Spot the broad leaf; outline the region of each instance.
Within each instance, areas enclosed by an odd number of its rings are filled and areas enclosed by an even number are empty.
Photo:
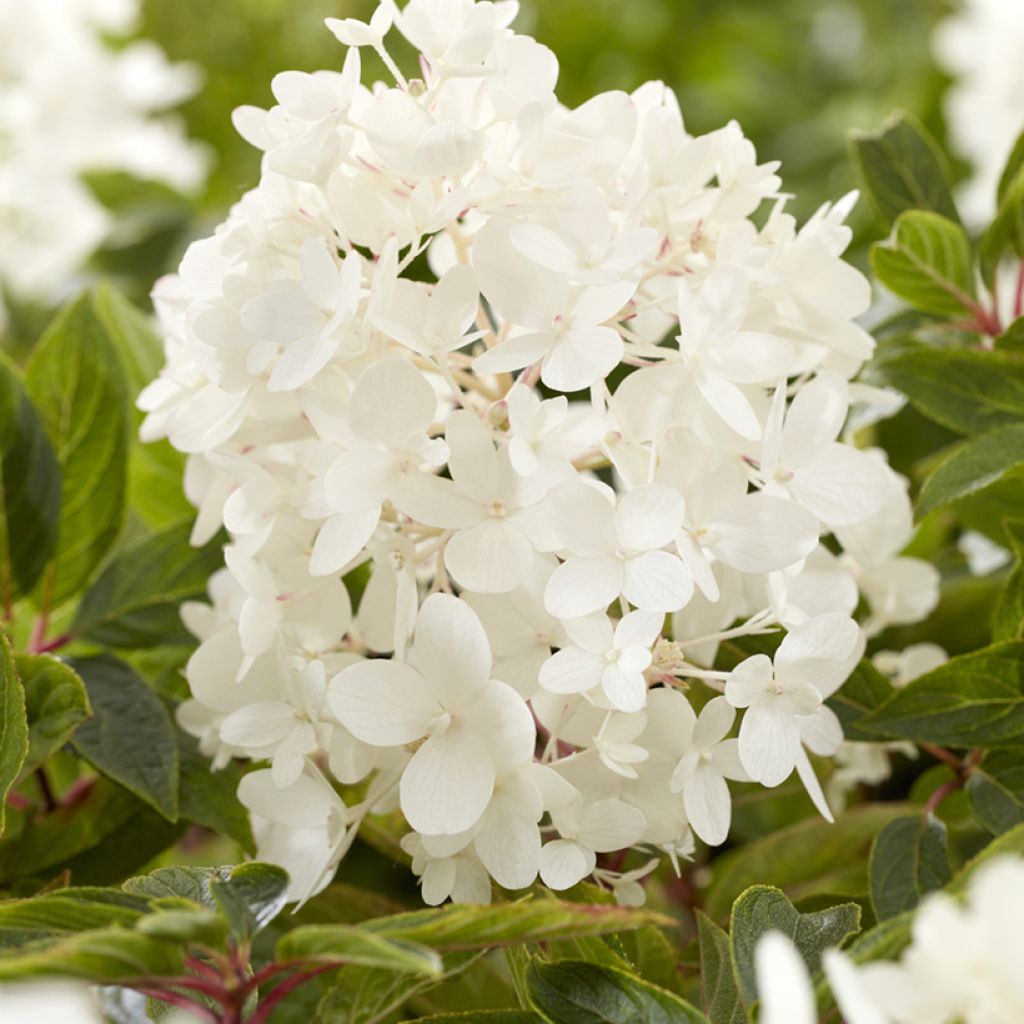
[[[1006,256],[1011,253],[1019,257],[1024,251],[1024,167],[1017,167],[1016,171],[1010,173],[1001,186],[1001,193],[995,217],[979,241],[979,253],[982,272],[985,281],[991,288],[994,284],[999,263]]]
[[[187,900],[208,908],[216,908],[209,884],[224,872],[231,871],[229,867],[219,868],[184,866],[174,866],[157,869],[147,874],[127,879],[122,886],[124,892],[151,899],[179,898]]]
[[[677,1024],[706,1024],[706,1019],[702,1013],[679,997],[624,971],[583,961],[561,960],[552,962],[536,959],[528,967],[527,978],[531,1003],[545,1019],[553,1024]]]
[[[950,429],[964,434],[975,434],[1020,422],[1024,415],[1024,364],[1017,358],[987,351],[937,349],[923,345],[915,345],[874,365],[871,371],[871,381],[888,385],[902,392],[924,415]]]
[[[842,724],[845,738],[851,741],[871,741],[874,737],[862,731],[857,724],[862,717],[885,702],[893,692],[892,684],[867,658],[863,658],[839,690],[828,701],[828,705],[836,714]]]
[[[4,632],[0,629],[0,836],[4,831],[6,801],[7,795],[19,776],[29,750],[29,737],[25,703],[25,693],[19,676],[10,642]]]
[[[223,561],[220,545],[215,543],[200,549],[192,548],[189,543],[191,524],[183,523],[167,527],[152,535],[139,539],[122,549],[106,567],[82,598],[70,632],[83,639],[109,646],[129,649],[190,643],[193,639],[181,622],[178,608],[183,601],[204,598],[208,579]]]
[[[1016,559],[1015,564],[998,599],[993,613],[992,636],[993,641],[1007,641],[1024,639],[1024,520],[1004,521],[1004,530]]]
[[[710,1024],[746,1024],[747,1019],[733,970],[732,951],[728,934],[698,909],[696,913],[699,941],[701,990],[704,1009]]]
[[[1008,855],[1019,857],[1024,854],[1024,823],[1015,826],[994,839],[974,857],[961,867],[947,887],[947,891],[955,895],[962,894],[977,871],[995,859]]]
[[[868,893],[867,855],[875,835],[887,822],[909,812],[906,804],[869,804],[839,814],[834,825],[815,816],[723,854],[711,863],[712,878],[704,905],[709,916],[718,921],[726,919],[734,900],[748,887],[762,883],[777,886],[793,901],[823,896],[860,897]]]
[[[401,1024],[543,1024],[543,1019],[531,1011],[511,1010],[478,1010],[462,1012],[434,1014],[405,1021]]]
[[[24,686],[27,718],[29,727],[29,748],[26,763],[27,770],[36,767],[67,742],[78,726],[92,714],[85,687],[80,677],[68,663],[49,655],[18,655],[16,659],[17,669]]]
[[[999,835],[1024,822],[1024,760],[1020,747],[1007,750],[992,751],[984,759],[981,765],[972,771],[967,781],[965,788],[974,816],[982,826],[995,835]]]
[[[229,869],[209,882],[211,897],[226,919],[232,935],[239,944],[247,943],[278,915],[286,903],[289,877],[283,869],[271,864],[252,862]]]
[[[183,820],[201,825],[233,840],[248,854],[256,852],[248,812],[237,799],[237,790],[242,771],[236,764],[230,764],[217,771],[212,770],[210,761],[199,750],[198,742],[176,727],[180,767],[179,814]]]
[[[945,217],[956,220],[958,216],[952,197],[944,158],[934,141],[917,121],[905,113],[897,113],[873,133],[854,133],[851,137],[852,154],[868,199],[880,221],[887,227],[906,209],[932,210]]]
[[[967,441],[955,447],[951,453],[925,481],[917,501],[915,512],[919,519],[939,507],[975,494],[996,483],[1010,471],[1024,462],[1024,423],[1013,426],[1005,426]],[[1024,496],[1020,504],[1024,511]]]
[[[26,370],[25,381],[29,393],[41,415],[61,469],[61,505],[56,548],[43,580],[44,599],[48,597],[51,605],[58,605],[82,588],[110,548],[121,530],[126,506],[127,457],[131,422],[128,391],[116,350],[101,319],[97,315],[91,294],[83,294],[60,313],[34,352]]]
[[[1024,642],[1004,642],[954,658],[896,691],[887,702],[861,722],[861,727],[878,735],[942,744],[959,748],[1017,743],[1024,737]]]
[[[179,757],[174,725],[160,700],[126,664],[108,654],[74,661],[73,665],[85,684],[95,716],[78,728],[72,740],[75,750],[99,770],[153,806],[170,821],[178,818]]]
[[[997,352],[1005,352],[1020,353],[1024,352],[1024,317],[1018,317],[1007,326],[1004,331],[995,338],[993,343]]]
[[[216,950],[225,947],[228,933],[228,925],[223,916],[208,908],[187,908],[161,909],[144,917],[137,925],[137,931],[143,934],[183,943],[197,943]]]
[[[38,580],[56,545],[61,489],[59,465],[41,419],[25,391],[15,368],[6,355],[0,353],[0,495],[0,557],[2,561],[2,583],[9,600],[29,592]]]
[[[861,910],[857,904],[847,903],[811,913],[801,914],[781,890],[761,885],[748,888],[734,903],[731,914],[730,935],[737,980],[741,996],[748,1007],[757,999],[754,953],[758,940],[769,931],[781,932],[793,941],[812,974],[820,969],[822,953],[828,948],[837,946],[860,929]]]
[[[382,934],[445,950],[475,949],[521,942],[542,942],[591,936],[631,930],[652,924],[673,926],[672,920],[654,912],[609,905],[589,905],[544,898],[528,898],[514,903],[482,905],[457,904],[435,909],[416,911],[368,921],[364,927]]]
[[[872,847],[869,865],[872,905],[878,920],[885,920],[915,908],[927,893],[941,888],[951,879],[946,826],[932,814],[903,817],[888,823],[878,835]]]
[[[147,901],[113,890],[80,888],[74,889],[69,888],[28,899],[0,901],[0,948],[9,949],[56,935],[75,933],[107,927],[132,927],[148,909]]]
[[[958,223],[932,212],[913,210],[899,215],[890,240],[872,246],[870,257],[871,266],[879,282],[910,305],[924,312],[944,316],[963,316],[974,307],[975,282],[972,246],[964,228]]]
[[[439,976],[442,972],[442,962],[438,953],[421,945],[402,939],[387,937],[360,927],[340,925],[311,925],[296,929],[280,939],[276,948],[277,959],[284,962],[296,961],[323,964],[354,964],[416,974]]]

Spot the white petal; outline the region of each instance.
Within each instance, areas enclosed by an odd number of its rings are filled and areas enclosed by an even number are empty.
[[[614,646],[619,650],[635,647],[647,648],[651,647],[660,634],[664,623],[664,612],[634,611],[621,618],[614,631]]]
[[[745,708],[753,704],[767,692],[773,681],[773,671],[771,659],[766,654],[758,654],[746,659],[733,669],[726,684],[725,697],[734,708]]]
[[[786,687],[813,686],[823,696],[828,696],[843,683],[861,656],[864,642],[860,628],[853,619],[841,613],[827,613],[816,616],[793,628],[780,645],[774,659],[776,676]]]
[[[244,706],[228,715],[221,724],[220,734],[223,741],[234,746],[259,748],[280,742],[297,724],[294,707],[282,701],[263,701]]]
[[[482,505],[462,492],[452,481],[418,472],[402,481],[393,499],[396,505],[408,516],[425,525],[450,529],[466,528],[480,522],[485,514]]]
[[[600,684],[606,661],[602,656],[573,647],[569,647],[557,652],[548,659],[541,668],[539,682],[542,687],[552,693],[579,693],[587,691]]]
[[[834,819],[817,776],[803,747],[798,752],[796,767],[797,773],[815,807],[824,818],[831,823]]]
[[[491,670],[491,652],[485,631],[476,614],[468,604],[450,595],[437,593],[430,596],[424,601],[417,620],[415,639],[416,664],[426,679],[431,680],[441,693],[468,696],[488,682]]]
[[[628,672],[613,664],[605,669],[601,677],[602,688],[610,703],[620,711],[629,712],[640,711],[647,703],[647,686],[644,676],[639,672]]]
[[[397,448],[405,444],[411,436],[424,433],[433,421],[437,407],[437,395],[422,373],[405,360],[390,359],[372,365],[365,370],[356,383],[349,402],[348,421],[353,433],[362,439],[382,441],[392,448]]]
[[[827,448],[819,458],[795,470],[787,485],[792,497],[829,525],[840,526],[862,522],[878,511],[882,506],[888,491],[888,468],[883,462],[867,453],[844,444],[834,443]]]
[[[805,558],[816,548],[818,541],[818,522],[814,515],[793,501],[764,494],[751,494],[735,503],[714,525],[716,536],[710,548],[722,562],[742,572],[758,574],[786,568]]]
[[[727,785],[721,775],[709,764],[698,765],[683,789],[684,808],[691,826],[696,834],[709,845],[716,846],[724,842],[728,835],[731,818],[731,799]]]
[[[799,467],[815,459],[837,438],[846,418],[849,402],[848,383],[835,373],[821,373],[813,380],[803,386],[792,401],[786,414],[782,435],[785,461],[790,468]]]
[[[415,753],[403,773],[400,785],[401,808],[411,827],[426,835],[454,834],[471,828],[481,817],[492,795],[494,784],[494,769],[485,741],[474,732],[455,723],[444,733],[430,737]]]
[[[799,717],[799,723],[802,741],[812,752],[821,756],[833,756],[841,745],[844,738],[843,730],[838,718],[830,708],[823,705],[814,714]]]
[[[432,721],[444,712],[434,694],[419,672],[400,662],[373,659],[360,662],[345,669],[333,678],[328,688],[328,705],[340,722],[357,738],[375,746],[400,746],[426,736]]]
[[[540,875],[545,885],[554,890],[563,890],[571,887],[591,874],[596,866],[596,856],[593,851],[584,847],[575,841],[559,839],[550,841],[543,846],[540,853]]]
[[[326,520],[317,535],[311,556],[309,571],[312,576],[327,576],[337,574],[361,552],[376,528],[380,515],[379,506],[368,511],[351,514],[337,514]]]
[[[693,744],[698,750],[705,751],[722,741],[731,729],[735,718],[735,709],[723,695],[712,699],[702,708],[693,731]]]
[[[781,933],[773,931],[766,934],[759,940],[755,949],[755,961],[758,993],[760,1001],[760,1024],[816,1024],[817,1014],[815,999],[807,967],[791,941]]]
[[[615,329],[605,326],[569,330],[550,350],[544,358],[541,379],[545,385],[557,391],[570,393],[584,389],[605,378],[620,362],[624,348],[622,338]]]
[[[596,558],[611,554],[615,549],[617,541],[614,525],[614,511],[611,503],[602,491],[581,481],[574,481],[557,486],[549,493],[546,505],[553,525],[560,536],[562,545],[574,554],[581,557]]]
[[[578,618],[604,609],[617,598],[622,589],[624,578],[624,564],[615,558],[587,558],[571,557],[552,574],[545,589],[544,601],[547,612],[561,618]]]
[[[852,1024],[891,1024],[891,1019],[869,996],[856,967],[846,955],[835,949],[827,949],[823,956],[823,965],[826,977],[843,1017]]]
[[[682,496],[672,488],[656,484],[650,484],[639,487],[623,496],[614,517],[620,544],[632,553],[661,548],[669,544],[681,528],[684,514],[684,502]]]
[[[739,734],[739,752],[743,766],[753,779],[770,788],[780,784],[792,773],[801,750],[799,728],[795,718],[779,701],[769,698],[747,709],[741,724]]]
[[[541,839],[537,824],[520,814],[507,811],[491,825],[492,814],[488,813],[488,825],[476,838],[474,844],[477,853],[487,870],[498,884],[508,889],[520,889],[531,885],[538,873],[541,851]]]
[[[491,761],[499,768],[516,767],[532,760],[536,743],[537,732],[533,717],[524,699],[510,686],[498,680],[492,680],[474,696],[471,704],[461,712],[462,721],[476,732],[484,742]]]
[[[705,400],[714,412],[730,427],[747,440],[756,441],[761,438],[761,424],[749,400],[740,388],[720,377],[702,373],[696,377],[697,387]]]
[[[517,587],[530,572],[534,557],[534,548],[522,531],[509,519],[489,517],[474,525],[458,532],[449,540],[445,550],[445,565],[460,587],[481,594],[505,593]]]
[[[678,611],[688,603],[693,593],[693,581],[681,560],[675,555],[662,551],[648,551],[625,561],[622,591],[629,602],[643,610],[666,612]]]
[[[635,807],[621,800],[613,798],[594,802],[585,809],[581,819],[578,834],[579,841],[598,852],[610,852],[626,848],[639,841],[646,827],[646,820],[642,812]]]
[[[490,431],[476,414],[465,410],[452,412],[446,423],[446,437],[450,451],[448,462],[451,476],[461,491],[482,505],[496,498],[499,486],[499,463],[497,453],[492,442]]]

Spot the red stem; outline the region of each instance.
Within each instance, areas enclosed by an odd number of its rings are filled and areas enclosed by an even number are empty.
[[[192,1014],[212,1024],[221,1024],[221,1019],[214,1011],[182,994],[157,988],[151,989],[140,988],[135,990],[150,998],[156,999],[187,1010]]]
[[[46,613],[42,612],[34,619],[31,629],[30,636],[28,642],[28,653],[33,654],[41,653],[40,652],[45,643],[45,636],[48,623],[48,617]]]
[[[962,766],[961,760],[954,754],[948,750],[935,744],[927,743],[920,743],[919,746],[934,758],[947,764],[959,773]]]
[[[291,992],[311,980],[316,976],[329,970],[336,969],[339,964],[325,964],[293,976],[283,981],[261,1001],[255,1013],[250,1019],[248,1024],[266,1024],[273,1009]]]
[[[962,782],[960,778],[955,778],[949,780],[938,787],[933,793],[925,805],[923,812],[926,815],[934,814],[946,796],[962,787]]]
[[[1016,284],[1013,311],[1014,319],[1021,317],[1024,313],[1024,262],[1022,262],[1019,269]]]
[[[70,643],[73,638],[70,634],[64,634],[44,643],[40,640],[39,644],[32,653],[39,654],[50,653],[60,649]]]

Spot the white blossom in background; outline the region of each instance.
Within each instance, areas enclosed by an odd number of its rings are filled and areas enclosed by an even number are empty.
[[[240,797],[253,813],[261,856],[287,867],[297,901],[325,886],[366,816],[399,811],[410,829],[401,839],[428,902],[490,899],[491,883],[518,890],[539,879],[559,890],[588,877],[635,905],[651,870],[728,837],[734,784],[776,786],[796,771],[823,814],[830,814],[810,760],[839,750],[843,728],[826,704],[862,655],[866,634],[853,616],[863,595],[871,628],[927,613],[903,591],[916,582],[899,552],[913,531],[902,484],[877,453],[857,450],[845,432],[852,378],[874,345],[855,320],[871,302],[866,280],[843,261],[851,196],[799,226],[788,212],[776,163],[761,163],[735,123],[699,138],[687,133],[673,95],[657,81],[567,109],[556,100],[557,58],[540,43],[511,29],[516,3],[411,0],[404,8],[385,2],[369,23],[332,20],[341,70],[278,75],[273,109],[240,108],[234,123],[264,154],[262,179],[211,238],[196,242],[154,295],[166,339],[166,369],[143,393],[144,438],[166,437],[188,456],[186,491],[199,509],[196,544],[227,527],[226,569],[211,580],[212,609],[186,609],[200,645],[186,670],[193,694],[178,716],[218,765],[240,755],[267,766],[245,776]],[[719,647],[775,633],[776,656],[755,655],[731,672],[714,667]],[[396,30],[421,52],[419,64],[402,71],[387,52]],[[395,82],[361,82],[363,49],[381,55]]]
[[[974,870],[962,900],[942,891],[927,895],[913,916],[910,942],[897,961],[876,960],[858,966],[836,948],[824,951],[823,970],[845,1024],[1014,1024],[1024,1018],[1024,981],[1020,969],[1024,940],[1018,923],[1024,910],[1024,859],[1004,854]],[[815,1024],[819,1021],[810,974],[792,940],[778,932],[769,932],[758,940],[755,955],[761,1024]]]
[[[1024,67],[1019,57],[1024,44],[1024,6],[1016,0],[962,0],[957,11],[939,23],[933,37],[933,52],[938,63],[954,80],[945,98],[945,112],[952,143],[959,155],[972,165],[973,173],[958,196],[964,218],[972,225],[986,225],[994,215],[999,178],[1018,136],[1024,131],[1024,108],[1020,102],[1024,89]]]
[[[190,65],[169,63],[161,48],[144,38],[114,50],[103,36],[131,34],[138,18],[139,0],[0,0],[0,252],[0,287],[25,300],[52,302],[70,289],[69,281],[112,228],[110,216],[81,178],[89,171],[125,171],[139,178],[163,182],[178,190],[193,190],[205,177],[208,159],[205,149],[186,140],[181,122],[165,112],[193,94],[200,84],[198,71]],[[0,306],[0,328],[7,316]]]

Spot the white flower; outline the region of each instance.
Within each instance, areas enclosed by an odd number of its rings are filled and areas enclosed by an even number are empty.
[[[395,747],[421,742],[403,773],[400,787],[402,811],[414,829],[427,835],[463,832],[478,822],[493,794],[496,771],[531,760],[536,732],[526,704],[509,685],[490,678],[491,655],[481,623],[465,603],[439,593],[425,601],[418,616],[414,646],[417,670],[395,661],[367,661],[348,667],[330,682],[328,701],[336,717],[357,738],[374,746]]]
[[[646,704],[647,684],[643,674],[652,662],[651,648],[661,631],[664,615],[658,612],[635,611],[624,616],[614,628],[605,615],[596,615],[564,622],[565,630],[576,646],[567,646],[553,655],[541,668],[539,677],[540,685],[552,693],[582,693],[600,687],[610,706],[623,711],[637,711]]]
[[[780,645],[773,659],[762,653],[746,659],[733,670],[726,685],[726,698],[735,708],[747,708],[739,731],[739,755],[744,768],[754,780],[768,786],[778,785],[794,770],[800,754],[800,716],[812,715],[821,707],[822,701],[840,686],[861,656],[864,645],[862,634],[854,621],[840,614],[829,613],[809,620],[789,633]]]
[[[674,612],[686,604],[693,592],[693,581],[679,557],[662,550],[673,540],[681,525],[685,502],[675,490],[659,485],[645,485],[623,496],[616,507],[596,489],[579,481],[558,485],[548,497],[551,518],[570,556],[552,575],[544,595],[547,609],[562,619],[580,617],[603,609],[620,596],[644,611]]]

